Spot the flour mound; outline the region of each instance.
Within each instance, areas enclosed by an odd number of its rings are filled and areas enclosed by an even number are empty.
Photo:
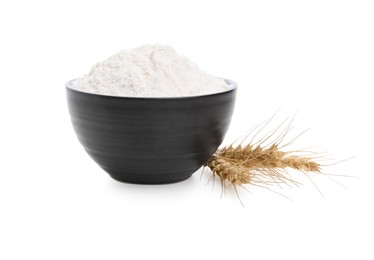
[[[157,44],[155,45],[146,45],[130,50],[124,50],[105,60],[96,64],[87,75],[75,81],[72,87],[77,90],[90,93],[114,96],[135,97],[169,97],[192,96],[204,95],[226,91],[232,88],[221,79],[212,76],[202,71],[193,63],[186,58],[178,54],[174,49],[169,46]]]

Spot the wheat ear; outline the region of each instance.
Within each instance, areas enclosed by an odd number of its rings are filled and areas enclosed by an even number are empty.
[[[282,124],[276,130],[271,132],[269,136],[264,137],[261,141],[256,144],[252,144],[242,145],[243,142],[237,145],[232,144],[216,151],[215,154],[203,165],[210,168],[214,175],[219,177],[223,186],[240,186],[244,184],[250,184],[262,186],[270,184],[293,184],[298,185],[298,183],[291,178],[286,169],[289,168],[306,173],[307,172],[321,172],[321,165],[314,160],[315,158],[301,155],[293,152],[282,151],[279,149],[287,145],[280,146],[280,142],[290,130],[290,124],[281,131],[281,135],[276,138],[274,142],[263,146],[264,140],[267,141],[275,132],[281,128]]]

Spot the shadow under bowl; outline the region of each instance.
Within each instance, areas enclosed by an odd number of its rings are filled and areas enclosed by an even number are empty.
[[[147,184],[161,184],[178,182],[187,179],[205,163],[219,147],[228,129],[234,108],[237,86],[233,81],[223,79],[233,88],[224,92],[200,96],[165,98],[152,98],[108,96],[83,92],[73,89],[74,80],[66,84],[67,101],[73,127],[80,142],[91,158],[115,180],[132,183]]]

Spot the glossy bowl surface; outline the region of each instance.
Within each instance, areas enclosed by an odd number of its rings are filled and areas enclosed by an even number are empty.
[[[93,160],[113,178],[124,182],[146,184],[157,184],[178,182],[187,179],[204,164],[220,145],[229,126],[234,108],[237,87],[233,81],[224,80],[233,87],[229,91],[201,96],[166,98],[143,98],[108,96],[83,92],[72,89],[73,80],[66,84],[67,101],[73,127],[80,142]]]

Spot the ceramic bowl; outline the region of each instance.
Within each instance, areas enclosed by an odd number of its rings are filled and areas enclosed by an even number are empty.
[[[224,79],[233,88],[224,92],[200,96],[168,98],[143,98],[108,96],[83,92],[73,89],[74,80],[66,84],[67,101],[73,127],[78,139],[92,159],[115,180],[132,183],[147,184],[160,184],[177,182],[187,179],[202,166],[217,149],[221,143],[229,126],[234,107],[237,88],[235,82]]]

